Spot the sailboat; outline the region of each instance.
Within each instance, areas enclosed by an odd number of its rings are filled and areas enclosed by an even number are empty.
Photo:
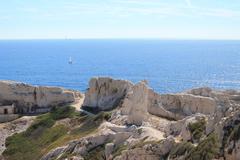
[[[73,63],[72,58],[73,57],[69,57],[69,59],[68,63],[71,64]]]

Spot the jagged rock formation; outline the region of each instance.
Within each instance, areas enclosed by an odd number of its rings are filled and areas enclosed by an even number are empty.
[[[216,100],[212,97],[208,97],[195,94],[188,93],[172,94],[165,94],[161,95],[153,91],[151,88],[147,87],[146,83],[142,82],[134,85],[128,81],[120,80],[116,80],[109,78],[92,78],[89,83],[89,89],[86,94],[83,106],[89,106],[87,107],[97,108],[101,110],[107,110],[119,106],[120,102],[124,103],[123,104],[122,114],[135,114],[129,117],[134,118],[128,121],[131,122],[136,120],[136,125],[140,124],[139,119],[144,120],[144,115],[148,113],[167,118],[172,119],[178,120],[196,113],[211,114],[216,113],[218,106]],[[139,113],[140,117],[136,115]]]
[[[17,109],[17,112],[24,113],[38,112],[47,111],[46,107],[59,105],[73,102],[75,101],[75,97],[78,96],[78,93],[70,90],[66,90],[62,88],[56,87],[52,87],[32,86],[24,83],[9,81],[0,81],[0,104],[4,105],[5,104],[9,105],[10,104],[15,104]]]
[[[83,106],[102,111],[108,110],[108,116],[100,125],[95,132],[68,142],[64,145],[53,149],[42,157],[43,160],[58,159],[62,159],[67,157],[67,159],[89,159],[100,158],[108,160],[147,159],[153,160],[157,159],[182,160],[188,159],[192,160],[197,159],[209,160],[214,159],[239,160],[240,144],[240,92],[232,90],[221,91],[213,90],[209,88],[199,88],[175,94],[158,94],[152,89],[148,87],[145,81],[134,84],[127,81],[108,78],[92,78],[89,84],[89,88],[86,94]],[[93,124],[96,123],[93,117]]]
[[[142,123],[142,122],[146,121],[147,116],[148,112],[148,108],[147,107],[149,102],[148,99],[148,93],[149,89],[145,84],[144,82],[140,82],[132,87],[132,90],[129,92],[128,93],[126,97],[123,101],[123,105],[122,106],[123,108],[122,113],[128,115],[128,122],[126,123],[130,124],[141,125]]]
[[[87,92],[86,93],[85,99],[83,105],[89,107],[101,110],[107,110],[112,109],[112,108],[117,106],[121,99],[125,98],[124,97],[132,86],[133,85],[131,82],[123,80],[114,80],[111,78],[106,78],[92,78],[89,83],[89,88]]]

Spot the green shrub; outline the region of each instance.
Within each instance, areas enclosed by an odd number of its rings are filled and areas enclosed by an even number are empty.
[[[66,134],[67,130],[64,126],[60,125],[54,127],[45,129],[42,133],[34,137],[28,136],[27,137],[25,133],[15,134],[7,139],[6,142],[6,147],[7,147],[3,154],[6,159],[13,160],[36,160],[40,159],[42,155],[41,150],[43,148],[50,144],[65,134]]]
[[[101,145],[100,145],[94,148],[89,151],[88,152],[83,158],[87,160],[106,160],[105,153],[105,144]]]
[[[113,158],[114,158],[120,155],[121,155],[122,151],[127,150],[127,145],[122,144],[120,145],[115,148],[114,149],[113,154],[112,152]]]
[[[72,117],[76,114],[74,108],[67,106],[65,107],[61,107],[53,109],[50,113],[48,113],[38,116],[32,125],[24,132],[11,136],[6,139],[6,149],[3,153],[3,154],[6,159],[13,160],[35,160],[40,159],[43,154],[42,151],[45,148],[49,145],[57,140],[66,134],[68,130],[65,126],[62,125],[54,126],[56,120],[63,119],[63,118]]]
[[[188,142],[181,142],[183,143],[179,143],[175,144],[173,148],[170,153],[170,157],[172,158],[176,158],[180,156],[182,156],[190,152],[194,147],[192,143]]]
[[[70,106],[67,106],[63,107],[53,108],[50,113],[50,117],[55,120],[59,120],[60,119],[73,117],[75,114],[75,108],[74,108]]]
[[[118,92],[118,88],[114,88],[112,91],[113,94],[116,94]]]
[[[237,126],[234,126],[233,130],[231,132],[229,137],[229,141],[233,141],[232,140],[236,142],[237,141],[240,139],[240,125],[235,125]]]
[[[237,142],[240,138],[240,125],[238,121],[237,120],[237,124],[235,121],[234,125],[229,125],[224,127],[224,134],[222,143],[222,147],[223,149],[230,144],[232,140],[234,144],[235,147],[236,140]],[[228,153],[231,154],[233,150],[233,148],[228,148]]]
[[[178,158],[183,155],[184,159],[191,160],[212,160],[219,152],[220,146],[216,134],[212,133],[203,140],[195,147],[192,143],[188,142],[184,142],[176,144],[171,151],[169,155],[170,158]]]
[[[196,147],[192,150],[191,151],[186,158],[190,160],[212,160],[219,152],[220,146],[218,140],[217,135],[213,133],[210,134],[210,135],[199,143],[197,147]]]
[[[104,120],[108,121],[111,117],[112,116],[112,112],[108,111],[110,112],[104,112],[102,113],[103,115]]]
[[[203,118],[198,121],[194,123],[189,123],[188,127],[190,132],[191,132],[192,138],[194,140],[195,140],[199,141],[202,136],[204,135],[206,127],[206,123],[205,118]]]
[[[24,132],[8,137],[6,141],[6,149],[3,154],[6,159],[11,160],[36,160],[40,159],[43,155],[47,153],[52,149],[64,145],[71,140],[78,139],[89,134],[97,131],[97,129],[102,122],[109,119],[111,115],[111,112],[102,112],[94,116],[88,116],[79,112],[75,112],[75,108],[68,106],[64,107],[54,108],[51,112],[41,115],[37,117],[32,125]],[[65,118],[70,118],[79,124],[80,126],[76,128],[72,128],[67,126],[61,125],[54,125],[56,121]],[[96,151],[92,151],[91,153],[101,155],[98,147]],[[71,153],[67,153],[65,156],[73,154]]]
[[[71,131],[73,132],[70,133],[75,134],[80,134],[85,135],[90,133],[96,131],[99,126],[103,121],[108,119],[109,117],[109,113],[107,112],[100,112],[99,114],[92,116],[87,117],[80,127],[77,128]]]

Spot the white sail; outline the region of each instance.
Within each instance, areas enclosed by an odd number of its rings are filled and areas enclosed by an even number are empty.
[[[72,64],[72,57],[69,57],[69,62],[67,63]]]

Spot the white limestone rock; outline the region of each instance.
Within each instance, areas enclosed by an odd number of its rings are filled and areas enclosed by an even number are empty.
[[[141,82],[133,86],[132,91],[128,93],[122,104],[123,110],[122,109],[123,114],[128,114],[128,123],[130,124],[141,125],[143,121],[145,121],[147,117],[148,113],[147,109],[148,103],[148,93],[149,89],[145,84],[144,82]]]
[[[155,103],[153,103],[150,107],[149,111],[150,113],[155,115],[164,117],[177,120],[182,119],[187,116],[189,116],[196,113],[200,113],[208,115],[210,114],[214,114],[217,110],[217,105],[214,99],[208,97],[196,96],[188,94],[164,94],[157,97],[156,96]]]
[[[85,99],[83,105],[84,106],[88,107],[97,108],[100,110],[108,110],[113,108],[117,106],[120,101],[121,100],[122,100],[133,85],[131,82],[124,80],[117,80],[110,78],[100,77],[102,78],[92,78],[89,83],[89,88],[85,95]]]
[[[40,159],[42,160],[51,160],[55,158],[60,157],[66,148],[66,146],[62,146],[64,147],[58,147],[50,152],[45,156]]]
[[[124,151],[122,151],[121,155],[116,157],[115,160],[124,160],[128,159],[141,160],[147,160],[145,159],[153,160],[157,160],[162,159],[169,153],[172,148],[174,144],[174,139],[171,137],[169,137],[159,142],[155,141],[156,142],[152,141],[151,142],[144,144],[143,142],[139,142],[144,146],[138,145],[136,145],[140,147],[132,148],[128,149]]]
[[[49,87],[37,86],[33,86],[23,83],[11,81],[0,81],[0,103],[3,104],[12,104],[14,103],[18,109],[21,108],[21,112],[30,112],[32,111],[31,107],[46,107],[69,103],[74,102],[75,98],[75,92],[58,87]]]

